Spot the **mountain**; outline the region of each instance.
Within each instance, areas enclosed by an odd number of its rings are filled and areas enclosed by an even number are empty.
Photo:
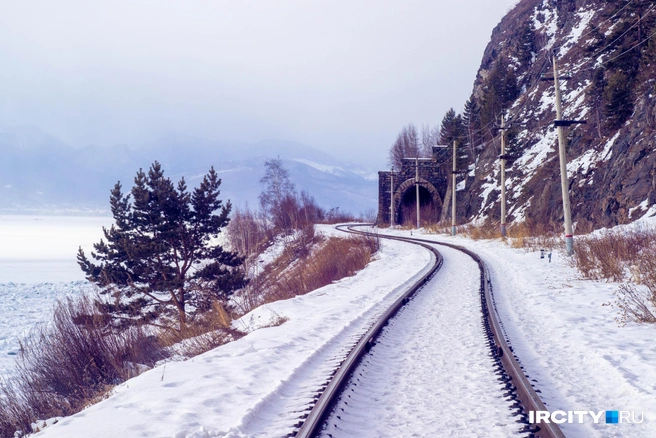
[[[527,219],[538,223],[559,225],[563,219],[556,132],[553,122],[556,118],[552,58],[555,54],[558,63],[562,94],[564,119],[588,122],[566,128],[569,186],[573,218],[579,232],[629,222],[638,218],[656,203],[656,61],[656,5],[647,0],[521,0],[494,29],[475,80],[472,96],[463,113],[465,135],[476,169],[468,175],[459,213],[469,219],[499,219],[500,185],[500,140],[494,128],[499,125],[501,114],[505,113],[511,128],[507,133],[509,152],[516,159],[508,171],[507,191],[510,221]]]
[[[257,206],[261,188],[259,180],[264,174],[264,160],[281,156],[298,191],[306,190],[325,208],[339,207],[341,211],[349,211],[357,214],[376,207],[376,182],[371,171],[351,163],[341,162],[320,151],[298,143],[282,141],[268,141],[255,144],[223,143],[186,136],[164,136],[143,145],[102,147],[92,145],[79,149],[75,149],[34,127],[16,127],[0,130],[0,148],[3,152],[3,159],[0,163],[0,212],[55,214],[109,214],[109,191],[117,181],[121,181],[125,191],[129,189],[138,168],[147,169],[155,159],[162,164],[167,175],[176,181],[184,176],[192,188],[213,165],[222,179],[222,196],[237,206]]]

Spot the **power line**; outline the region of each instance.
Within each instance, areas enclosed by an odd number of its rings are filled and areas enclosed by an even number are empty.
[[[590,56],[591,60],[603,54],[604,51],[610,47],[616,42],[626,35],[626,34],[636,26],[641,23],[641,22],[647,15],[653,11],[656,5],[652,5],[647,12],[632,25],[623,33],[612,41],[612,42],[608,44],[603,48],[597,51],[594,55]]]

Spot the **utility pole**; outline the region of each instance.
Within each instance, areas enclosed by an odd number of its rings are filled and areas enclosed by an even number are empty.
[[[417,220],[417,224],[416,228],[419,229],[420,227],[420,204],[419,183],[418,161],[418,157],[416,157],[416,175],[415,179],[416,191],[416,206]]]
[[[505,123],[504,116],[502,113],[501,118],[501,154],[500,156],[501,162],[501,211],[500,226],[502,237],[506,237],[506,196],[505,173],[505,166],[506,162],[505,151]]]
[[[456,175],[457,171],[456,160],[456,139],[453,142],[453,152],[452,175],[452,236],[456,236]]]
[[[586,124],[585,120],[564,120],[562,117],[562,112],[561,95],[559,81],[561,79],[570,79],[571,75],[559,77],[556,57],[556,53],[554,50],[553,61],[553,69],[555,93],[556,119],[553,124],[557,128],[559,147],[559,153],[563,209],[565,230],[566,250],[568,255],[573,255],[573,230],[571,218],[571,206],[569,196],[569,185],[567,173],[566,144],[567,139],[565,135],[564,128],[575,124]],[[542,78],[545,80],[551,80],[547,78]]]
[[[390,175],[390,193],[391,197],[390,208],[390,227],[394,227],[394,181],[393,176],[394,168],[392,167]]]

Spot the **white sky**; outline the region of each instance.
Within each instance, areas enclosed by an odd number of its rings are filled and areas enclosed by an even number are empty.
[[[389,146],[405,123],[437,124],[451,105],[459,111],[469,95],[483,52],[494,26],[517,0],[343,0],[119,1],[5,1],[0,16],[0,126],[32,124],[72,145],[134,143],[146,141],[164,133],[184,133],[219,140],[257,141],[272,138],[298,141],[340,156],[377,165],[385,163]]]

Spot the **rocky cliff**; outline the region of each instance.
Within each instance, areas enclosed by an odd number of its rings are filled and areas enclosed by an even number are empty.
[[[475,81],[472,96],[463,113],[464,133],[473,165],[467,175],[460,214],[470,219],[498,220],[500,207],[500,138],[496,129],[503,113],[512,129],[506,132],[509,151],[514,160],[507,174],[509,221],[527,220],[545,224],[560,224],[562,220],[557,134],[553,122],[556,118],[552,60],[554,54],[558,62],[563,102],[563,119],[586,120],[586,124],[567,128],[568,146],[567,150],[569,186],[573,217],[578,232],[632,221],[643,215],[656,213],[656,46],[656,5],[653,1],[635,0],[522,0],[508,13],[494,30]]]

